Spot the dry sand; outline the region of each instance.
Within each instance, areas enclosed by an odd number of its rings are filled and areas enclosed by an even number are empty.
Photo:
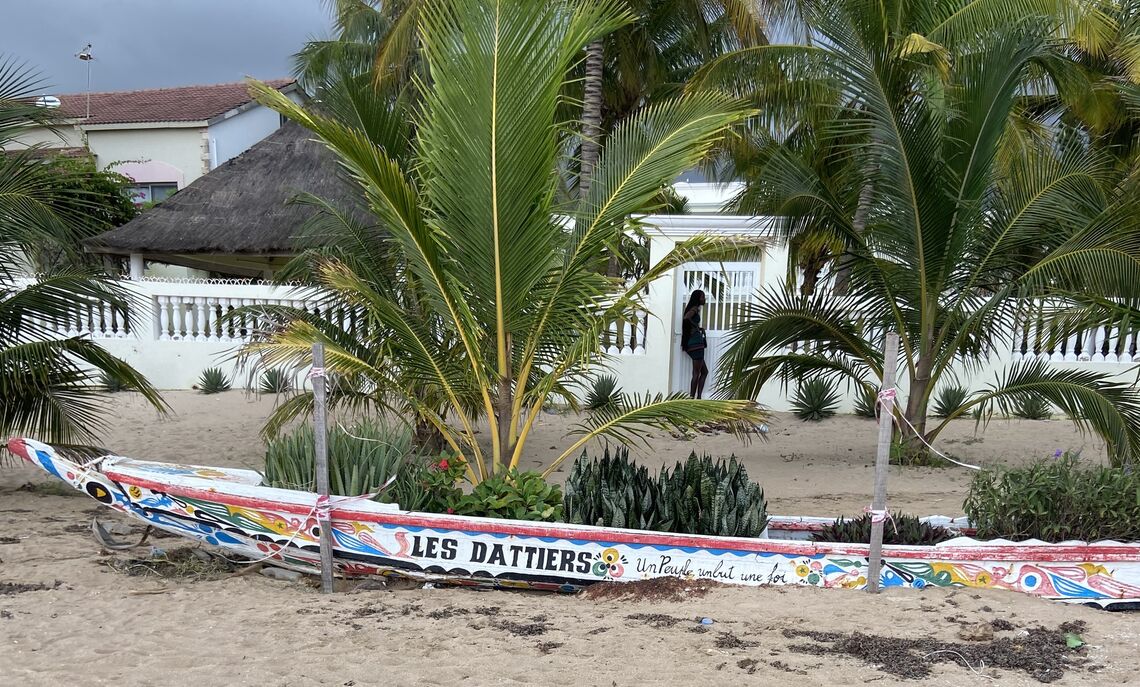
[[[1030,673],[957,660],[936,664],[923,681],[908,680],[858,659],[831,653],[801,653],[792,646],[831,646],[784,634],[804,630],[864,633],[965,643],[957,635],[967,625],[1007,619],[1016,629],[996,632],[999,643],[1031,628],[1084,620],[1089,648],[1058,684],[1117,685],[1136,680],[1140,635],[1135,617],[1054,603],[1008,593],[967,590],[893,590],[874,598],[864,593],[804,588],[717,588],[704,597],[678,601],[592,600],[569,596],[453,589],[359,589],[325,599],[309,586],[252,575],[197,581],[128,575],[109,566],[146,553],[103,555],[86,530],[91,516],[116,517],[90,499],[21,486],[46,483],[42,474],[22,465],[0,469],[0,685],[149,685],[173,682],[201,685],[337,685],[490,684],[535,685],[733,684],[1038,685]],[[641,459],[654,465],[683,458],[690,450],[741,456],[768,494],[771,513],[835,515],[857,513],[868,500],[875,431],[873,422],[847,417],[806,425],[786,416],[777,418],[767,441],[744,446],[728,435],[701,435],[688,441],[656,436]],[[102,443],[119,453],[140,458],[258,467],[264,450],[257,433],[273,402],[232,392],[212,397],[175,391],[167,396],[177,414],[161,421],[132,395],[115,395],[113,427]],[[1079,436],[1064,422],[996,421],[976,437],[973,422],[957,423],[942,437],[941,448],[968,460],[1018,462],[1066,448],[1080,449],[1090,459],[1104,459],[1100,442]],[[968,476],[962,469],[891,468],[890,505],[910,512],[958,515]],[[553,414],[541,417],[525,458],[535,467],[566,444],[565,431],[574,418]],[[185,545],[176,538],[152,542],[170,551]],[[702,616],[715,620],[707,632],[693,632]],[[923,649],[911,652],[911,664],[925,664]],[[885,657],[880,660],[896,668],[906,661]],[[43,585],[50,588],[28,591],[14,585]]]

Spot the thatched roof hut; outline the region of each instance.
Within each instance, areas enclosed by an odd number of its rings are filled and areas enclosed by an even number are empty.
[[[87,249],[100,254],[142,255],[145,259],[244,276],[259,276],[282,265],[297,252],[300,230],[315,209],[288,202],[299,193],[307,192],[351,208],[360,195],[341,177],[333,154],[313,138],[313,134],[296,124],[288,123],[240,155],[215,168],[169,198],[124,225],[87,241]]]

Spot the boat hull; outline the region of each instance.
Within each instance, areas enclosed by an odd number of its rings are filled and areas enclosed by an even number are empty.
[[[745,585],[792,584],[854,589],[866,586],[868,546],[857,544],[818,544],[807,541],[700,536],[574,525],[503,520],[401,511],[393,505],[333,497],[332,512],[335,570],[343,576],[396,575],[458,583],[570,591],[601,581],[629,581],[669,576]],[[306,572],[319,572],[319,534],[314,493],[264,487],[253,471],[147,462],[107,455],[87,463],[29,438],[9,441],[9,450],[110,508],[154,527],[225,549],[232,554]],[[963,538],[930,547],[885,546],[880,584],[885,587],[968,587],[1002,589],[1067,601],[1102,605],[1126,605],[1140,602],[1140,545],[1112,542],[1047,544],[1040,542],[984,542]]]

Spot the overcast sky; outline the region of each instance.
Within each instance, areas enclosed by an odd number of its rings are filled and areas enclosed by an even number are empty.
[[[88,43],[92,43],[92,91],[124,90],[241,81],[247,74],[263,80],[291,75],[291,56],[311,37],[329,37],[331,19],[319,0],[1,0],[4,6],[0,23],[0,54],[24,61],[39,71],[49,86],[42,90],[52,93],[79,93],[86,89],[87,65],[74,56]]]

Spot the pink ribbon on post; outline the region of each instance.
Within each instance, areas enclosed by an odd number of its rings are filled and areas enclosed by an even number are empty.
[[[887,509],[877,510],[872,507],[874,506],[869,505],[863,509],[863,513],[870,514],[872,523],[881,523],[889,521],[897,534],[897,526],[894,521],[893,517]]]

